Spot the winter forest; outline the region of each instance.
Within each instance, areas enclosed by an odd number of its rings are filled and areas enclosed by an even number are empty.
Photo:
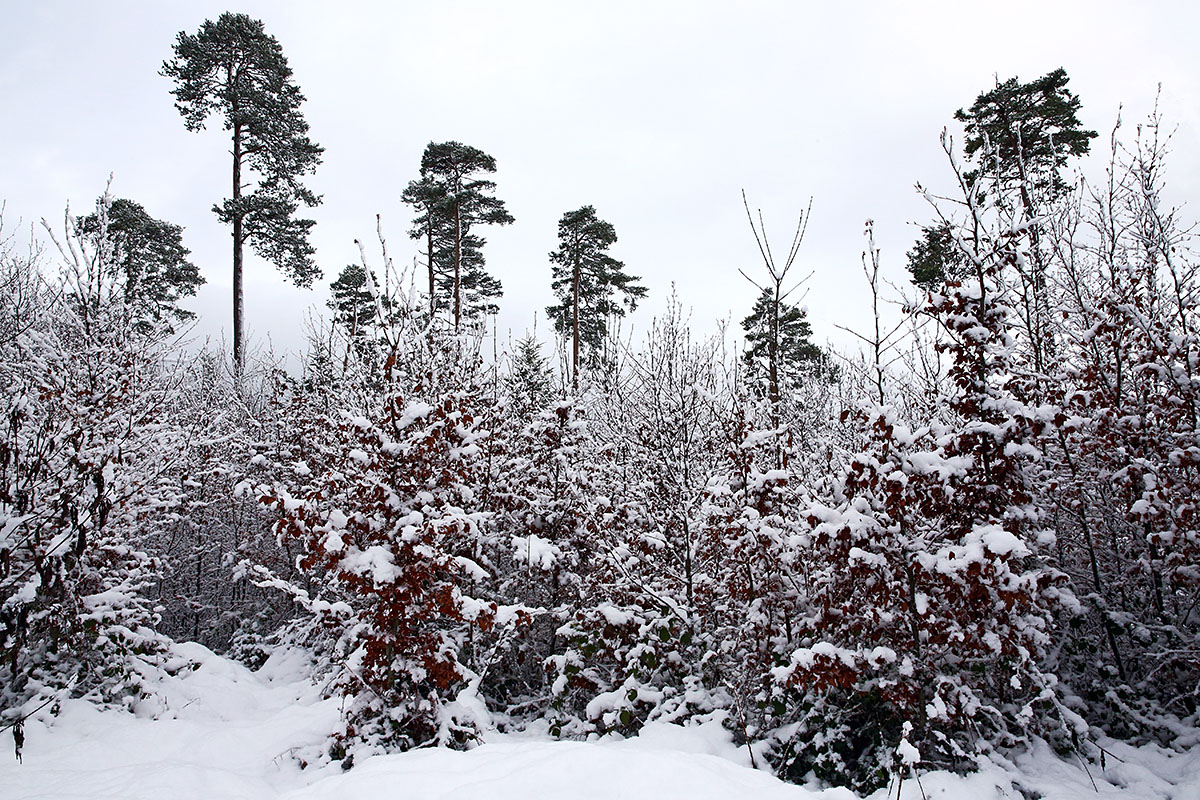
[[[488,231],[521,223],[506,205],[494,156],[463,141],[442,141],[406,155],[420,175],[398,191],[410,217],[385,227],[342,269],[316,263],[306,211],[325,201],[306,185],[326,156],[305,122],[305,98],[280,41],[256,18],[229,12],[179,34],[160,70],[184,129],[222,131],[230,154],[230,196],[211,199],[232,244],[233,341],[197,347],[183,303],[203,281],[181,227],[106,189],[94,207],[32,230],[5,220],[0,234],[0,741],[28,763],[37,757],[32,730],[67,728],[60,711],[82,700],[113,716],[154,717],[161,685],[201,669],[198,645],[254,671],[282,652],[303,654],[307,677],[336,708],[336,724],[288,751],[295,768],[347,774],[376,757],[426,748],[473,749],[497,733],[576,741],[633,736],[656,723],[717,728],[752,767],[790,783],[896,796],[930,773],[968,774],[1038,748],[1099,776],[1118,745],[1193,755],[1200,741],[1200,276],[1192,218],[1164,199],[1174,124],[1158,113],[1090,131],[1066,69],[997,80],[946,114],[963,135],[941,134],[950,193],[926,191],[928,219],[915,228],[904,286],[882,280],[872,221],[865,222],[857,275],[873,302],[873,324],[853,331],[854,349],[818,343],[803,302],[810,200],[790,227],[767,226],[751,194],[740,198],[753,266],[729,279],[752,283],[758,299],[727,327],[694,324],[687,295],[719,288],[654,285],[611,253],[619,232],[592,204],[563,210],[539,279],[550,282],[556,301],[512,347],[496,341],[494,311],[523,287],[502,284],[488,270]],[[332,296],[300,362],[284,364],[243,336],[243,259],[253,252],[299,286],[326,281]],[[649,328],[630,336],[621,319],[651,295],[672,297]],[[1085,160],[1104,178],[1083,180]]]

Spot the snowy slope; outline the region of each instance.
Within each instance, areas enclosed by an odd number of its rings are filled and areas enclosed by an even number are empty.
[[[160,698],[136,715],[99,711],[85,702],[67,702],[58,718],[45,718],[50,725],[27,723],[23,766],[13,761],[11,732],[0,738],[0,798],[154,798],[158,800],[185,800],[189,798],[271,798],[301,782],[301,773],[288,756],[290,747],[319,743],[338,718],[338,709],[333,701],[320,701],[316,688],[302,678],[303,665],[297,660],[277,659],[257,674],[195,645],[180,645],[180,649],[203,666],[182,678],[163,682]]]
[[[655,800],[678,797],[699,800],[851,800],[849,791],[790,786],[745,765],[747,756],[712,726],[688,729],[656,724],[634,739],[583,743],[500,736],[469,753],[429,750],[368,758],[344,774],[337,765],[301,771],[294,755],[318,747],[338,720],[338,701],[320,699],[318,690],[305,677],[305,663],[297,656],[278,655],[256,674],[192,644],[181,647],[201,668],[163,683],[159,698],[135,715],[98,711],[84,702],[66,702],[60,716],[27,723],[24,764],[12,759],[12,733],[0,734],[0,798],[10,800],[66,798],[182,800],[225,798],[311,800],[394,798],[428,800],[545,798]],[[1014,800],[1021,796],[1013,780],[1051,800],[1116,797],[1151,800],[1192,800],[1200,797],[1200,752],[1177,754],[1152,748],[1135,749],[1113,743],[1107,769],[1090,766],[1098,794],[1080,763],[1063,762],[1044,749],[1022,759],[1015,772],[995,767],[965,778],[936,772],[904,784],[903,798],[962,798],[972,800]]]

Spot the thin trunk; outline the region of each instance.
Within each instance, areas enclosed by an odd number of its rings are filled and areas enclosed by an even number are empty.
[[[1163,596],[1163,582],[1160,570],[1154,566],[1156,561],[1161,561],[1162,555],[1158,547],[1150,538],[1151,534],[1150,526],[1147,522],[1144,526],[1144,534],[1148,543],[1147,548],[1147,557],[1151,583],[1153,603],[1155,610],[1161,617],[1164,613],[1165,607]]]
[[[436,310],[435,291],[436,293],[435,278],[433,233],[433,216],[434,212],[431,203],[427,213],[427,259],[429,288],[430,322],[432,325]]]
[[[879,405],[882,409],[885,403],[885,395],[883,385],[882,352],[882,340],[880,326],[880,313],[878,307],[879,293],[878,289],[879,267],[878,251],[876,250],[873,235],[873,226],[869,230],[869,244],[871,251],[872,270],[871,275],[872,306],[873,310],[874,329],[873,350],[876,392]]]
[[[686,504],[681,504],[685,566],[686,593],[689,617],[689,626],[694,632],[697,628],[695,623],[696,619],[694,593],[694,583],[692,543],[687,508]],[[683,463],[684,493],[688,492],[692,485],[690,477],[690,469],[691,459],[686,442],[690,439],[686,422],[684,427],[681,431],[685,443],[682,451]],[[686,408],[686,404],[681,404],[681,408]]]
[[[684,560],[687,603],[690,627],[695,630],[695,623],[694,576],[693,571],[692,548],[690,538],[690,528],[685,510],[683,520],[684,548]]]
[[[244,306],[243,283],[243,224],[242,213],[238,210],[233,219],[233,342],[235,375],[241,376],[244,369],[243,315]],[[242,127],[240,122],[235,122],[233,129],[233,150],[232,195],[235,209],[241,196]]]
[[[916,573],[911,564],[907,564],[905,568],[906,572],[909,609],[909,617],[910,633],[915,653],[919,659],[922,653],[917,592]]]
[[[780,280],[776,280],[774,296],[769,324],[769,389],[772,423],[774,433],[775,469],[783,468],[783,452],[779,440],[779,432],[782,424],[781,403],[781,395],[779,383],[779,348],[781,285]]]
[[[203,550],[202,547],[202,533],[200,527],[197,525],[195,542],[196,552],[196,559],[195,578],[193,598],[198,601],[201,595],[203,570],[202,569]],[[200,614],[202,613],[198,602],[194,613],[192,637],[193,641],[199,641]]]
[[[462,248],[462,230],[461,207],[456,201],[455,208],[455,222],[456,226],[455,239],[454,289],[455,325],[455,333],[459,330],[461,318],[461,302],[460,283]]]
[[[778,428],[780,424],[780,394],[778,368],[780,297],[780,285],[777,281],[776,286],[769,325],[769,389],[772,412],[772,422],[774,427]]]
[[[580,290],[580,274],[581,268],[577,254],[573,271],[572,329],[572,375],[573,387],[577,394],[578,386],[579,344],[579,312]]]
[[[1029,321],[1032,350],[1037,373],[1038,397],[1042,395],[1041,384],[1048,369],[1047,362],[1048,356],[1054,351],[1048,328],[1050,316],[1048,289],[1040,246],[1039,226],[1035,223],[1034,204],[1028,188],[1028,180],[1023,161],[1018,159],[1018,167],[1020,186],[1019,194],[1029,227],[1030,243],[1033,265],[1032,285],[1033,301],[1032,305],[1033,315]]]

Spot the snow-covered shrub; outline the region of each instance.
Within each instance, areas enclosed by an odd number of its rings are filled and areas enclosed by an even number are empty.
[[[176,373],[166,356],[163,329],[137,315],[126,298],[103,240],[81,237],[76,222],[67,216],[65,238],[57,246],[64,263],[58,285],[42,284],[34,260],[17,258],[6,243],[0,256],[5,338],[0,344],[0,533],[0,712],[6,720],[21,718],[45,697],[67,689],[106,702],[134,703],[145,692],[145,677],[154,671],[166,644],[152,628],[158,619],[145,590],[157,577],[157,564],[144,550],[160,520],[164,479],[176,465],[185,432],[171,420],[176,394]],[[108,200],[103,198],[97,212],[102,232]]]
[[[849,458],[830,503],[814,503],[808,513],[813,532],[805,540],[809,612],[799,622],[808,643],[772,672],[780,701],[794,708],[790,742],[779,751],[782,770],[797,778],[813,770],[821,777],[865,789],[882,785],[902,763],[896,747],[917,748],[922,763],[961,768],[982,748],[1023,742],[1032,733],[1083,724],[1057,702],[1054,676],[1042,669],[1051,650],[1056,611],[1075,607],[1061,574],[1042,558],[1053,539],[1034,500],[1033,466],[1042,458],[1044,437],[1058,410],[1032,402],[1031,386],[1013,373],[1017,342],[1004,301],[1006,273],[1023,268],[1022,228],[1015,226],[987,244],[979,241],[966,253],[977,274],[972,282],[949,281],[924,310],[945,329],[952,390],[943,400],[942,421],[913,431],[886,408],[864,408],[856,422],[870,438],[865,449]]]
[[[808,498],[792,465],[796,450],[787,434],[791,425],[773,428],[769,404],[740,396],[722,422],[726,458],[707,485],[700,553],[714,571],[704,593],[709,640],[705,660],[706,681],[712,686],[724,688],[732,698],[730,723],[738,736],[756,740],[767,735],[780,724],[780,710],[770,690],[771,670],[781,664],[800,643],[800,630],[794,623],[806,609],[807,596],[803,581],[802,549],[798,545],[809,529],[800,513]]]
[[[320,460],[324,471],[305,479],[294,491],[282,485],[264,495],[263,501],[281,513],[276,529],[281,544],[299,548],[297,565],[314,590],[296,593],[333,640],[331,689],[348,697],[345,728],[334,748],[338,752],[355,741],[403,749],[434,744],[463,745],[473,741],[488,717],[478,690],[495,642],[490,635],[525,618],[525,611],[496,604],[491,541],[487,528],[488,428],[493,406],[479,388],[478,356],[466,339],[418,335],[406,337],[389,358],[390,391],[374,416],[343,414]]]
[[[644,349],[634,355],[603,389],[588,395],[589,430],[606,463],[591,525],[600,533],[580,603],[558,633],[565,646],[552,660],[556,707],[565,718],[596,729],[632,732],[651,719],[682,720],[726,707],[729,702],[727,689],[706,677],[707,655],[714,646],[713,604],[722,592],[717,552],[704,549],[704,501],[725,447],[721,421],[724,411],[721,350],[715,339],[695,343],[676,303],[652,327]]]
[[[1200,622],[1195,599],[1200,580],[1200,341],[1196,274],[1189,232],[1162,198],[1165,148],[1157,116],[1149,119],[1128,149],[1114,136],[1107,185],[1062,214],[1057,252],[1074,255],[1057,263],[1063,285],[1062,368],[1054,399],[1062,407],[1064,419],[1038,503],[1055,511],[1061,567],[1070,573],[1086,612],[1070,621],[1057,668],[1078,695],[1079,711],[1113,735],[1153,732],[1169,741],[1179,733],[1179,718],[1195,720],[1200,707]]]
[[[590,594],[596,555],[602,538],[597,502],[597,480],[603,473],[602,459],[592,446],[578,400],[569,398],[554,401],[539,410],[528,397],[517,396],[517,406],[506,407],[492,441],[492,483],[490,493],[493,535],[497,538],[497,564],[500,596],[538,611],[502,655],[503,660],[490,670],[483,687],[490,703],[517,724],[546,715],[557,697],[553,689],[557,673],[549,659],[559,653],[563,639],[560,628]]]

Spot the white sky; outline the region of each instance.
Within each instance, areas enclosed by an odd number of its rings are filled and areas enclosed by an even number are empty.
[[[202,314],[197,333],[218,338],[230,327],[230,233],[209,210],[229,192],[229,145],[217,119],[204,134],[189,134],[173,105],[170,80],[157,75],[178,31],[192,32],[227,9],[249,13],[280,41],[307,101],[303,111],[326,158],[309,185],[324,196],[313,241],[326,277],[313,292],[291,288],[270,266],[250,257],[246,285],[247,324],[253,343],[300,348],[306,309],[323,309],[327,283],[358,255],[352,240],[362,238],[377,264],[374,227],[379,212],[396,262],[410,262],[417,248],[406,236],[411,212],[399,201],[428,141],[457,140],[481,148],[498,159],[497,196],[505,200],[517,223],[484,231],[488,267],[505,285],[499,329],[519,336],[552,300],[548,259],[561,213],[591,203],[621,237],[613,252],[651,291],[635,327],[662,309],[673,283],[699,330],[746,314],[756,293],[736,270],[762,270],[741,204],[741,188],[763,210],[777,253],[785,249],[798,213],[813,196],[812,219],[796,270],[813,273],[806,301],[819,340],[848,341],[835,324],[867,327],[865,287],[859,263],[864,219],[873,218],[887,276],[903,283],[905,254],[930,214],[913,183],[945,188],[951,179],[937,139],[942,128],[998,76],[1030,80],[1063,65],[1083,102],[1082,121],[1102,134],[1095,149],[1102,152],[1121,102],[1129,128],[1151,109],[1157,84],[1163,83],[1162,111],[1178,129],[1167,175],[1177,198],[1190,197],[1200,181],[1200,59],[1194,46],[1200,7],[1190,3],[1042,2],[526,2],[245,2],[234,8],[212,2],[0,0],[0,199],[7,201],[6,228],[45,217],[58,223],[68,200],[74,213],[85,213],[114,173],[113,195],[140,201],[153,216],[185,226],[185,242],[208,282],[189,306]]]

